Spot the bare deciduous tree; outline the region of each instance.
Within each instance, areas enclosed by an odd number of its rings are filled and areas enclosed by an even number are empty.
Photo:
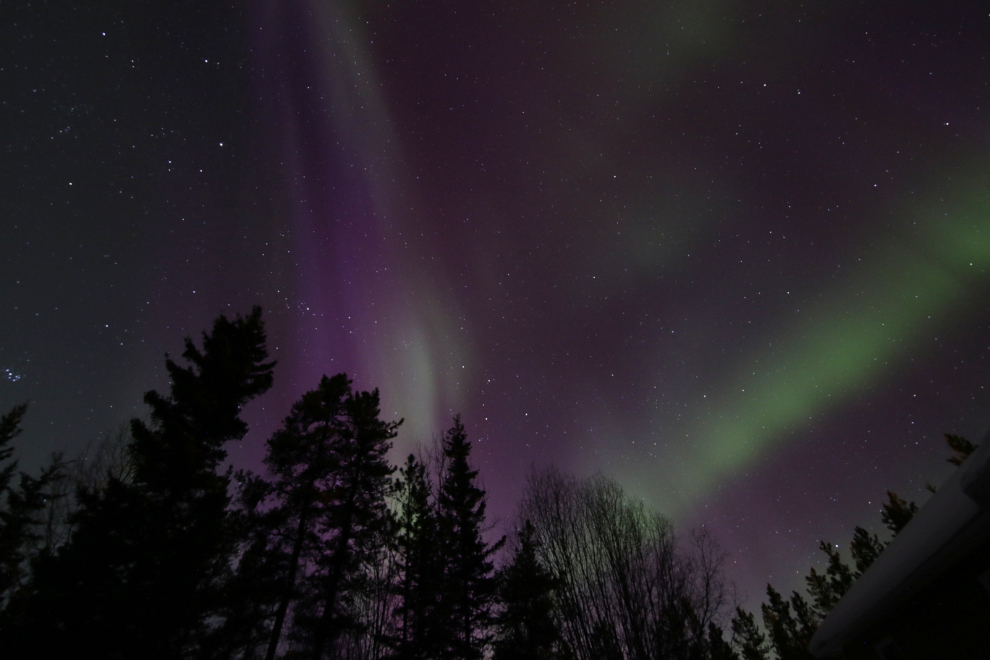
[[[131,439],[130,425],[125,423],[115,430],[104,435],[100,440],[90,442],[76,458],[62,462],[65,466],[58,478],[49,487],[50,496],[44,514],[44,534],[43,549],[53,551],[65,543],[72,534],[72,516],[79,508],[77,492],[81,489],[91,492],[100,492],[112,478],[129,485],[133,477],[133,466],[128,447]],[[60,453],[58,459],[63,460]]]
[[[533,521],[542,561],[560,583],[556,595],[560,628],[568,646],[578,660],[601,660],[602,655],[629,658],[680,658],[709,656],[708,624],[719,623],[728,595],[722,567],[724,555],[707,532],[693,533],[685,543],[678,543],[669,520],[627,497],[617,482],[599,474],[582,481],[551,468],[531,475],[519,517]]]

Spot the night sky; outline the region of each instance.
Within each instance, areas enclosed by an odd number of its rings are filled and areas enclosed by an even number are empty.
[[[509,523],[528,470],[551,463],[582,476],[601,470],[686,530],[705,525],[729,551],[730,574],[755,606],[767,581],[789,590],[818,558],[819,537],[846,545],[857,523],[879,531],[879,507],[887,488],[918,501],[950,472],[943,432],[980,439],[990,426],[990,20],[985,2],[615,0],[610,2],[261,0],[221,3],[172,2],[6,2],[0,27],[0,407],[32,401],[19,444],[23,467],[37,466],[55,448],[75,452],[144,411],[142,392],[167,387],[162,357],[217,318],[263,305],[276,367],[276,387],[246,411],[253,432],[229,453],[236,466],[258,468],[266,436],[321,375],[347,371],[360,389],[380,388],[386,419],[406,418],[393,453],[396,461],[463,415],[494,514]]]

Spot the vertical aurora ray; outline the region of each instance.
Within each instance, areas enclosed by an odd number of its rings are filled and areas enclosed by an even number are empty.
[[[258,33],[281,29],[281,34],[260,37],[268,77],[266,95],[277,100],[278,118],[274,127],[285,167],[284,187],[291,211],[294,294],[287,304],[300,319],[291,331],[297,344],[281,367],[300,392],[324,373],[344,370],[356,377],[359,388],[381,387],[384,414],[407,419],[398,442],[410,445],[426,440],[449,423],[451,413],[460,407],[471,350],[457,302],[443,285],[445,277],[419,224],[426,205],[418,200],[413,178],[404,171],[402,154],[367,46],[370,40],[348,3],[302,2],[292,4],[265,1]]]

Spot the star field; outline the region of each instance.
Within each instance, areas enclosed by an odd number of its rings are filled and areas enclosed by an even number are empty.
[[[387,416],[406,419],[396,444],[397,459],[463,415],[494,513],[508,522],[530,467],[552,463],[580,475],[602,470],[685,529],[708,526],[730,553],[731,574],[752,603],[768,580],[789,590],[817,557],[817,539],[846,544],[856,523],[879,530],[879,505],[887,488],[918,501],[949,472],[942,432],[980,439],[990,426],[990,148],[990,16],[978,2],[810,3],[783,6],[762,2],[337,2],[257,0],[234,7],[188,2],[70,6],[43,2],[15,7],[1,30],[8,51],[0,67],[0,237],[0,310],[0,404],[32,401],[20,447],[25,465],[38,465],[52,449],[75,451],[143,410],[141,393],[164,386],[163,356],[218,315],[264,306],[272,355],[278,360],[275,389],[246,412],[254,431],[230,456],[240,466],[257,467],[263,441],[299,395],[325,374],[347,371],[360,389],[380,388]]]

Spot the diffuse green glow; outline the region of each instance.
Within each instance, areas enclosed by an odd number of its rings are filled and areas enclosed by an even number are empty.
[[[662,452],[658,462],[676,468],[665,472],[663,489],[675,497],[632,487],[655,500],[662,499],[668,513],[676,515],[703,494],[767,455],[768,450],[805,426],[813,418],[850,401],[904,365],[917,348],[964,319],[967,307],[985,293],[990,273],[990,202],[983,186],[973,182],[972,191],[956,195],[950,211],[933,221],[934,211],[919,212],[910,237],[870,257],[871,263],[844,280],[825,300],[802,309],[780,334],[768,338],[767,347],[743,360],[721,389],[709,398],[713,405],[686,429],[686,445],[671,437],[671,449]],[[656,479],[646,478],[647,466],[626,467],[624,483],[656,484]]]
[[[424,306],[424,314],[406,305],[404,311],[391,315],[388,326],[380,337],[369,345],[363,359],[371,368],[375,382],[389,384],[388,400],[406,419],[406,424],[398,440],[406,450],[412,450],[418,443],[428,442],[433,435],[448,426],[452,414],[461,409],[465,387],[465,379],[470,377],[473,361],[470,347],[448,309],[439,303]],[[403,309],[402,303],[395,301],[396,308]]]
[[[827,303],[813,307],[778,338],[780,350],[753,357],[763,367],[761,375],[733,378],[735,392],[695,432],[704,439],[693,458],[691,490],[705,490],[727,472],[757,460],[787,432],[799,429],[809,418],[850,400],[897,367],[922,342],[931,340],[933,330],[954,325],[985,282],[990,261],[990,208],[985,195],[961,195],[943,221],[925,220],[919,224],[930,229],[918,232],[908,246],[888,255],[876,255],[875,264],[846,286]]]

